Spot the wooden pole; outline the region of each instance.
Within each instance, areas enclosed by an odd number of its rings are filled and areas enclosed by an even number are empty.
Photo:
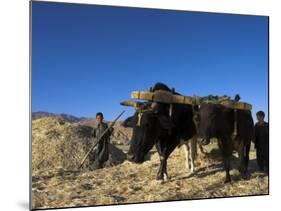
[[[93,150],[96,145],[97,147],[97,145],[105,134],[112,128],[118,119],[122,116],[125,111],[122,111],[110,125],[107,129],[103,131],[101,135],[97,138],[93,145],[90,149],[86,154],[82,160],[80,164],[79,169],[82,167],[86,159],[89,155],[92,150]]]

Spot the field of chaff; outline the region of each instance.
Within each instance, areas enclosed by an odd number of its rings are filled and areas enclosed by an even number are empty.
[[[216,142],[205,147],[207,155],[199,154],[196,163],[196,173],[192,175],[187,172],[185,166],[184,152],[181,148],[177,148],[172,154],[169,159],[167,168],[170,179],[164,182],[155,180],[159,165],[159,158],[157,153],[152,154],[151,159],[141,164],[136,164],[125,161],[119,165],[107,167],[103,169],[92,171],[85,169],[81,171],[74,171],[58,168],[33,171],[32,180],[32,208],[47,208],[100,205],[160,201],[190,199],[253,195],[258,194],[268,194],[268,176],[262,173],[256,171],[256,163],[254,149],[251,149],[249,168],[251,175],[250,180],[241,180],[237,170],[238,160],[235,154],[232,159],[232,167],[235,167],[231,170],[232,182],[227,184],[223,183],[225,174],[217,147]],[[123,149],[127,147],[123,146]]]

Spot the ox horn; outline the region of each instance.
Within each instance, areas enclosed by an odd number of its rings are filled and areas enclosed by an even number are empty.
[[[142,110],[148,110],[148,108],[146,108],[151,106],[151,104],[147,104],[147,105],[144,103],[131,100],[127,100],[129,101],[124,101],[120,103],[121,105],[125,106],[129,106],[133,107],[137,110],[141,111]]]
[[[127,106],[136,107],[134,108],[138,107],[138,103],[137,102],[132,100],[127,100],[129,101],[124,101],[120,103],[120,104],[124,106]]]

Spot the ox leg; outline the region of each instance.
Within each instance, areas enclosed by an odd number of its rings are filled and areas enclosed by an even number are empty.
[[[156,147],[160,156],[160,167],[158,172],[157,175],[156,179],[159,180],[167,180],[169,179],[167,171],[167,160],[169,156],[179,143],[179,140],[175,140],[172,144],[168,141],[170,140],[166,140],[166,142],[163,141],[156,144]]]
[[[203,147],[202,145],[198,144],[199,145],[199,149],[201,154],[206,154],[206,152]]]
[[[168,179],[167,168],[167,157],[169,156],[166,156],[167,147],[163,143],[159,142],[156,145],[156,147],[160,157],[160,165],[156,178],[158,180],[166,180]]]
[[[229,174],[230,170],[230,159],[228,155],[223,155],[223,159],[225,171],[226,172],[225,181],[223,182],[227,183],[231,181],[230,172]]]
[[[244,146],[240,148],[238,153],[240,162],[239,172],[240,172],[242,178],[244,179],[248,179],[249,177],[248,168],[249,156],[250,144],[246,144],[248,145],[242,145]]]
[[[159,170],[157,174],[157,178],[155,179],[160,180],[168,180],[169,178],[167,172],[167,158],[166,158],[162,156],[160,156],[160,166]]]
[[[184,148],[186,163],[185,161],[187,171],[191,173],[194,173],[195,169],[194,161],[196,156],[196,142],[197,142],[196,138],[191,138],[193,139],[188,140],[186,144],[184,144]]]
[[[246,172],[248,175],[249,176],[248,168],[249,160],[249,156],[251,144],[251,142],[250,140],[249,144],[246,145],[246,147],[245,154],[246,152],[245,159],[245,164]]]
[[[222,153],[223,161],[224,166],[226,175],[225,174],[225,179],[224,183],[227,183],[231,181],[230,172],[230,159],[232,152],[230,148],[228,143],[232,143],[229,141],[229,142],[225,140],[223,141],[220,140],[219,143],[219,147]]]
[[[190,170],[189,155],[189,147],[187,143],[183,145],[183,147],[185,154],[185,163],[187,171],[189,172]]]
[[[245,166],[245,162],[244,151],[245,147],[244,146],[240,146],[242,147],[239,147],[238,153],[240,165],[239,163],[240,167],[239,165],[239,171],[242,177],[243,178],[244,178]]]
[[[191,167],[191,173],[194,173],[195,169],[195,164],[194,164],[197,152],[197,137],[193,137],[189,142],[190,146],[189,149],[190,147],[190,159],[191,163],[190,161]]]

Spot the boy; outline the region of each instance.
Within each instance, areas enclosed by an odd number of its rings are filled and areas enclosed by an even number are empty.
[[[110,141],[110,136],[113,130],[111,129],[103,136],[97,146],[94,148],[93,155],[94,162],[91,168],[92,170],[102,168],[104,164],[108,159],[109,158],[109,154],[108,145]],[[93,137],[98,138],[108,127],[108,125],[107,124],[103,122],[103,113],[99,112],[97,113],[96,114],[96,118],[97,126],[93,131]]]
[[[268,123],[264,121],[264,119],[265,115],[263,111],[259,111],[256,113],[257,121],[258,121],[255,125],[255,142],[256,154],[258,166],[260,171],[266,171],[268,174],[269,168],[269,128]]]

